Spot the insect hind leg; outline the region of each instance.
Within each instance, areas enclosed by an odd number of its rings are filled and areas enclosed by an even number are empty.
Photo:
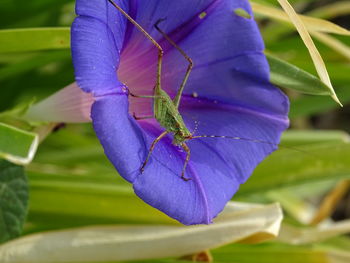
[[[186,168],[190,159],[191,151],[190,153],[190,148],[184,143],[181,144],[182,147],[185,151],[187,153],[184,165],[182,171],[181,175],[181,179],[185,180],[183,181],[188,181],[192,179],[188,178],[186,178],[185,175]]]
[[[157,21],[154,26],[155,26],[156,30],[173,46],[182,54],[189,63],[189,64],[186,71],[185,76],[175,97],[173,101],[176,108],[178,108],[184,88],[186,84],[194,64],[191,58],[174,42],[165,32],[160,29],[159,24],[163,21],[167,19],[163,18]]]
[[[143,173],[146,165],[147,165],[147,164],[154,149],[156,145],[162,138],[168,134],[168,131],[165,131],[155,139],[152,143],[150,148],[146,159],[143,163],[140,169],[141,173]]]

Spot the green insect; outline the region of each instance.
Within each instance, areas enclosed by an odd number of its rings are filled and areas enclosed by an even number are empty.
[[[193,139],[193,135],[186,126],[178,109],[183,91],[191,71],[193,67],[193,63],[190,57],[159,28],[159,23],[161,23],[162,19],[155,24],[155,28],[188,60],[189,64],[185,76],[177,93],[173,101],[170,97],[161,87],[161,77],[162,61],[164,53],[162,47],[134,20],[119,6],[111,0],[108,1],[115,7],[137,28],[153,43],[158,50],[158,54],[157,77],[153,96],[142,96],[131,94],[132,96],[140,98],[153,98],[154,102],[153,107],[154,117],[165,130],[162,134],[155,139],[151,145],[148,155],[141,167],[141,172],[143,172],[145,167],[148,162],[156,144],[169,133],[173,134],[173,144],[176,145],[181,146],[187,154],[185,162],[182,170],[181,177],[183,180],[188,181],[189,179],[185,177],[185,171],[190,158],[190,150],[184,141]]]
[[[168,134],[173,134],[173,144],[182,147],[186,153],[186,157],[181,174],[181,178],[185,181],[191,180],[185,177],[185,171],[191,155],[190,149],[185,142],[188,140],[200,138],[223,138],[253,142],[266,143],[272,145],[277,145],[272,143],[264,141],[239,137],[227,136],[207,135],[195,136],[189,131],[178,109],[183,91],[192,69],[194,65],[192,60],[168,35],[159,28],[159,24],[164,20],[162,19],[158,20],[154,26],[170,44],[176,48],[184,57],[189,63],[184,78],[174,99],[171,99],[169,95],[161,88],[161,83],[162,61],[164,53],[162,48],[150,34],[148,33],[133,19],[119,6],[112,0],[107,0],[116,8],[141,32],[151,41],[158,50],[158,58],[156,83],[154,89],[154,94],[151,96],[141,96],[130,93],[131,96],[139,98],[151,98],[154,100],[153,111],[154,116],[138,118],[139,117],[134,116],[135,119],[142,119],[155,118],[162,127],[166,130],[156,138],[152,143],[147,156],[140,169],[142,174],[146,166],[157,143]]]

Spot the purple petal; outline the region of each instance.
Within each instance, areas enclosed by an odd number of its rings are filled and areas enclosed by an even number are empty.
[[[224,207],[226,203],[238,189],[239,185],[245,182],[255,167],[264,157],[275,149],[281,132],[288,126],[288,120],[284,117],[272,116],[259,112],[236,106],[199,99],[185,98],[182,113],[189,128],[194,130],[197,122],[198,129],[195,135],[206,135],[239,136],[271,142],[271,144],[216,138],[193,139],[187,142],[191,150],[191,158],[185,175],[192,180],[188,182],[183,181],[180,177],[186,154],[182,149],[171,144],[171,135],[163,139],[157,144],[146,167],[144,173],[140,174],[139,170],[142,163],[145,159],[151,142],[163,131],[155,121],[141,121],[142,130],[127,113],[127,101],[125,96],[116,95],[103,97],[94,104],[92,117],[94,121],[94,128],[105,149],[107,155],[123,177],[133,183],[136,194],[146,202],[185,224],[209,223]]]
[[[122,85],[119,81],[116,74],[117,66],[119,63],[119,56],[116,47],[111,40],[113,36],[106,26],[98,20],[88,17],[77,17],[74,22],[71,29],[72,33],[72,55],[75,71],[76,80],[79,86],[86,92],[94,92],[97,96],[114,90]]]
[[[161,131],[156,122],[142,122],[142,130],[138,127],[133,119],[128,117],[127,110],[127,101],[125,96],[116,95],[102,97],[95,102],[92,111],[93,126],[105,150],[106,154],[119,172],[125,179],[133,183],[136,194],[146,202],[185,224],[210,223],[212,218],[218,213],[236,190],[238,186],[234,178],[220,176],[221,171],[203,166],[199,171],[196,164],[191,161],[187,170],[192,180],[188,182],[183,181],[180,176],[185,154],[177,147],[172,145],[170,136],[162,140],[157,144],[144,172],[140,174],[140,167],[147,155],[149,146],[154,139],[160,135]],[[212,175],[208,183],[214,183],[213,187],[209,189],[203,189],[202,172]],[[227,187],[227,191],[223,189],[218,189],[219,185],[215,178],[219,178]],[[211,197],[211,190],[217,196],[211,200],[206,199]],[[218,209],[212,205],[220,204]],[[194,154],[198,157],[198,152]]]
[[[113,35],[113,40],[117,50],[121,50],[122,48],[127,22],[126,18],[119,12],[106,0],[88,0],[90,1],[82,0],[76,0],[76,14],[82,17],[87,17],[92,18],[99,21],[104,24]],[[127,2],[134,2],[132,1],[125,1],[115,0],[115,4],[116,3],[127,12],[130,12],[132,9]]]
[[[251,71],[252,68],[257,71],[261,68],[268,68],[265,58],[263,54],[255,54],[235,57],[226,61],[222,61],[205,66],[196,68],[191,75],[184,92],[189,95],[195,94],[200,97],[213,101],[217,100],[228,104],[235,105],[274,115],[283,116],[283,119],[288,114],[289,106],[288,100],[283,93],[265,80],[254,75]]]
[[[102,145],[107,156],[118,171],[124,178],[130,182],[134,181],[136,175],[139,174],[139,170],[147,152],[147,145],[145,142],[143,132],[132,117],[128,113],[128,100],[126,95],[114,94],[116,95],[109,94],[109,95],[96,98],[96,100],[92,107],[91,114],[95,131]]]
[[[224,207],[238,189],[240,184],[244,183],[251,174],[254,168],[270,153],[277,148],[281,132],[288,127],[288,118],[265,115],[260,112],[221,103],[216,103],[198,99],[186,99],[182,113],[189,128],[195,129],[198,124],[198,130],[195,135],[205,135],[236,136],[265,141],[270,143],[262,143],[224,138],[211,138],[193,139],[186,142],[191,150],[191,158],[185,175],[192,180],[187,182],[180,179],[181,171],[185,158],[185,154],[180,148],[171,145],[171,138],[164,139],[159,142],[143,174],[139,175],[133,183],[136,194],[146,202],[185,224],[191,224],[210,223]]]
[[[241,8],[252,14],[247,0],[192,0],[168,1],[164,0],[128,1],[129,6],[123,6],[162,46],[165,52],[162,80],[162,87],[171,95],[175,94],[183,78],[187,63],[180,53],[161,37],[153,26],[159,18],[168,18],[159,25],[195,61],[195,67],[186,86],[181,103],[181,112],[188,128],[193,132],[198,125],[196,135],[212,135],[241,137],[270,142],[260,143],[219,138],[192,139],[187,142],[191,150],[191,157],[185,176],[192,179],[186,183],[180,177],[186,154],[182,149],[172,144],[172,135],[167,136],[158,143],[142,175],[139,170],[148,153],[151,142],[165,130],[154,120],[136,122],[129,113],[135,112],[139,116],[152,115],[152,100],[126,97],[123,93],[124,82],[132,92],[140,95],[152,93],[156,77],[157,49],[136,28],[129,23],[110,5],[106,5],[106,1],[77,1],[77,12],[79,16],[72,27],[72,51],[78,84],[87,92],[93,92],[96,100],[91,111],[94,127],[108,157],[122,176],[134,185],[135,193],[146,202],[185,224],[210,223],[237,190],[240,184],[245,182],[257,164],[276,148],[281,132],[288,127],[288,100],[281,92],[268,83],[269,68],[263,53],[264,46],[254,20],[240,17],[234,13],[234,9]],[[205,17],[199,16],[203,11],[207,12]]]
[[[98,95],[105,94],[115,90],[118,87],[122,87],[117,77],[117,70],[119,63],[121,51],[124,39],[124,35],[126,28],[126,19],[111,5],[107,1],[95,0],[76,0],[76,13],[80,16],[76,18],[72,26],[71,37],[72,55],[76,78],[79,86],[86,92],[93,92]],[[128,6],[116,0],[124,10],[128,11]]]
[[[199,135],[207,135],[239,137],[267,142],[268,143],[260,143],[253,141],[248,141],[225,138],[208,138],[194,139],[189,141],[189,146],[195,148],[199,145],[205,145],[212,154],[217,155],[217,161],[213,161],[215,156],[206,159],[214,163],[216,168],[225,167],[229,170],[231,175],[241,184],[245,182],[252,172],[257,164],[267,155],[277,148],[280,138],[280,134],[288,127],[289,123],[288,118],[282,115],[273,115],[267,114],[258,110],[250,109],[237,105],[227,104],[220,102],[197,98],[188,98],[183,101],[182,114],[188,127],[196,130],[194,136]],[[192,160],[196,162],[195,156]]]
[[[184,92],[188,94],[197,93],[203,97],[213,98],[228,102],[236,101],[249,107],[253,105],[267,111],[272,107],[271,100],[277,99],[279,106],[281,100],[286,100],[275,88],[265,85],[268,91],[262,90],[258,83],[248,88],[245,83],[252,78],[260,79],[264,82],[269,79],[269,67],[263,52],[264,46],[254,19],[241,18],[232,11],[237,8],[242,8],[252,13],[247,1],[212,1],[210,5],[206,4],[203,9],[196,9],[194,15],[174,29],[168,25],[174,21],[167,19],[159,25],[191,57],[195,64]],[[138,94],[148,94],[152,92],[155,81],[157,51],[154,47],[150,49],[144,46],[151,43],[139,33],[140,41],[135,36],[123,53],[119,73],[121,80],[126,83],[132,92]],[[175,94],[184,76],[188,64],[184,57],[164,39],[160,39],[165,55],[163,64],[162,87],[171,95]],[[141,111],[145,111],[145,105],[135,105],[141,101],[132,100],[131,105],[131,111],[142,115]],[[207,15],[203,20],[198,17],[198,12],[206,11]],[[284,114],[289,110],[286,104],[282,109]],[[144,20],[148,21],[157,21],[152,17]],[[151,107],[147,107],[147,114],[151,113]],[[165,6],[163,13],[167,14],[168,10]],[[266,98],[264,101],[254,96]],[[150,32],[154,32],[154,28],[150,28]],[[254,104],[258,100],[260,105]],[[154,35],[159,37],[159,32]]]

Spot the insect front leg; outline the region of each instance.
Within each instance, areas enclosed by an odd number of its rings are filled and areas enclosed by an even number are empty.
[[[154,116],[146,116],[140,117],[136,116],[135,111],[133,114],[133,118],[136,120],[143,120],[150,119],[154,119]]]
[[[156,22],[155,27],[169,43],[177,49],[184,57],[189,63],[188,67],[186,71],[185,76],[175,97],[173,101],[173,102],[177,109],[178,108],[184,88],[186,84],[194,64],[192,60],[176,43],[163,31],[159,28],[159,23],[160,23],[166,19],[160,19]]]
[[[162,96],[156,94],[154,95],[139,95],[132,93],[129,91],[129,95],[136,98],[148,98],[152,99],[159,98]]]
[[[152,36],[144,30],[142,26],[137,23],[133,18],[118,5],[112,0],[108,0],[122,15],[140,31],[145,37],[149,39],[158,50],[158,58],[157,71],[156,86],[156,90],[157,90],[161,89],[161,77],[162,61],[164,53],[163,49],[162,48]]]
[[[187,153],[184,165],[182,171],[181,175],[181,179],[185,180],[183,181],[188,181],[192,179],[188,178],[186,178],[185,175],[186,168],[188,163],[190,159],[190,148],[184,143],[181,144],[182,147],[185,151]]]
[[[168,134],[168,131],[164,131],[161,135],[156,138],[152,143],[146,159],[143,163],[140,169],[141,173],[143,173],[145,167],[148,162],[151,155],[156,145],[162,138]]]
[[[151,98],[153,99],[157,96],[151,95],[137,95],[130,92],[129,91],[130,96],[137,98]]]

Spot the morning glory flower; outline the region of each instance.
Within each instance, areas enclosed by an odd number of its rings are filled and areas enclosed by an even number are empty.
[[[77,17],[72,26],[72,53],[77,83],[82,90],[93,95],[95,101],[91,109],[93,126],[107,156],[122,177],[133,184],[135,193],[147,203],[186,225],[211,223],[243,183],[248,179],[256,165],[275,149],[281,134],[288,126],[288,100],[280,91],[269,83],[269,67],[263,53],[264,45],[250,7],[247,0],[146,0],[115,1],[149,33],[163,47],[164,55],[162,74],[162,87],[170,96],[174,96],[181,83],[188,65],[183,56],[153,27],[159,19],[166,19],[158,26],[193,59],[195,65],[184,90],[179,110],[188,128],[195,135],[237,136],[271,142],[271,144],[235,140],[226,138],[203,138],[186,141],[192,153],[186,171],[187,182],[181,179],[181,172],[187,153],[172,143],[172,135],[168,135],[157,144],[142,174],[139,169],[147,156],[151,144],[164,130],[155,119],[136,120],[133,116],[142,117],[152,115],[152,99],[130,97],[129,93],[141,95],[151,95],[156,81],[157,48],[141,33],[114,7],[106,0],[76,0]],[[250,15],[240,16],[243,9]]]

